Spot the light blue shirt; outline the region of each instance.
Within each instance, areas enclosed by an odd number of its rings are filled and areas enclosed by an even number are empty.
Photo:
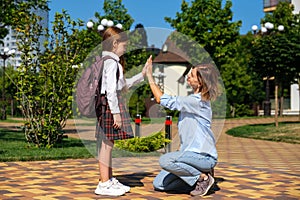
[[[165,94],[163,94],[160,99],[160,104],[165,107],[171,110],[176,110],[180,111],[178,123],[178,131],[180,139],[180,151],[192,151],[192,152],[209,154],[217,159],[218,157],[216,148],[214,135],[211,129],[212,113],[210,101],[201,101],[201,94],[192,94],[188,96],[172,96]]]

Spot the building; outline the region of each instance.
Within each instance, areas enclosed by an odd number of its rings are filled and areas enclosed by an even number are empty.
[[[300,95],[299,84],[292,84],[290,87],[289,92],[290,96],[284,100],[283,111],[283,115],[298,115],[300,111]],[[273,12],[276,8],[279,2],[286,2],[290,3],[294,5],[294,14],[299,13],[300,11],[300,0],[264,0],[263,3],[263,9],[265,13]],[[274,108],[275,110],[275,102],[274,98],[272,99],[271,100],[272,106],[272,110],[271,114],[275,113]],[[274,83],[272,84],[271,82],[271,92],[274,87]],[[262,114],[262,112],[259,113]]]
[[[18,34],[15,30],[8,26],[9,32],[5,38],[3,39],[4,45],[0,44],[0,50],[1,54],[4,53],[4,48],[8,47],[11,51],[13,49],[16,51],[15,52],[14,56],[9,57],[6,61],[6,65],[12,65],[16,67],[19,67],[21,63],[21,52],[19,51],[17,46]],[[42,17],[42,21],[39,23],[42,25],[43,29],[48,28],[49,20],[49,15],[48,11],[47,11],[39,9],[32,11],[35,12],[37,15]],[[46,39],[47,39],[44,35],[44,37],[40,37],[39,41],[40,45],[40,49],[42,50],[44,49],[43,44]],[[3,66],[3,60],[0,60],[0,65]]]
[[[271,12],[275,10],[278,3],[281,2],[288,2],[294,5],[295,8],[294,13],[299,13],[300,9],[300,1],[298,0],[265,0],[263,1],[264,5],[263,4],[264,8],[264,12]]]
[[[159,52],[151,50],[156,55],[153,61],[153,73],[155,81],[163,92],[170,95],[175,96],[180,96],[178,95],[184,96],[189,94],[192,90],[187,84],[185,80],[187,74],[190,70],[189,58],[186,55],[186,54],[176,47],[172,41],[168,37],[163,46],[162,49],[155,49]],[[146,116],[153,118],[161,117],[165,115],[164,110],[161,106],[157,104],[153,98],[145,99],[146,108],[147,108],[146,112]]]
[[[177,96],[181,95],[182,96],[188,95],[190,91],[192,91],[185,81],[187,73],[190,71],[190,66],[189,59],[186,53],[177,48],[171,40],[167,39],[162,48],[162,51],[157,55],[153,61],[154,65],[154,76],[159,87],[160,85],[161,90],[170,95]]]

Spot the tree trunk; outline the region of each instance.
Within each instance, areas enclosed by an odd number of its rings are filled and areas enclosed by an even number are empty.
[[[15,117],[14,116],[14,101],[12,97],[11,102],[11,118]]]
[[[278,126],[278,84],[275,84],[275,124],[277,128]]]
[[[279,113],[281,117],[283,116],[283,112],[284,100],[284,88],[282,82],[280,85],[281,88],[280,93],[280,100],[279,105],[280,105],[279,109],[280,109]]]
[[[299,98],[299,117],[298,115],[299,118],[299,122],[300,120],[300,78],[298,78],[298,84]]]
[[[234,119],[235,115],[235,106],[230,105],[232,106],[230,106],[230,111],[231,117],[233,117]]]
[[[280,116],[282,117],[283,116],[283,112],[284,108],[283,109],[284,103],[284,98],[283,94],[280,98]]]

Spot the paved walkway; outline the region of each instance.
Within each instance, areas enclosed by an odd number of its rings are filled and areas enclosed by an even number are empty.
[[[294,199],[300,199],[300,145],[232,137],[224,133],[229,129],[246,124],[269,123],[275,120],[271,118],[260,118],[256,119],[238,119],[226,120],[222,133],[218,140],[217,146],[219,154],[219,162],[215,169],[215,176],[217,183],[209,195],[202,197],[206,199],[281,199],[285,200]],[[95,159],[78,159],[74,160],[70,160],[26,162],[4,162],[0,163],[0,199],[78,199],[82,200],[87,199],[115,199],[111,197],[98,196],[93,193],[98,180],[98,167]],[[158,163],[158,157],[131,158],[125,157],[113,159],[114,175],[123,183],[131,186],[131,192],[117,199],[132,199],[141,200],[146,199],[160,200],[201,199],[198,197],[191,197],[187,194],[171,194],[153,191],[152,182],[154,178],[160,170]],[[280,121],[298,121],[299,117],[289,117],[287,118],[281,118]],[[174,126],[174,133],[176,136],[176,130]]]

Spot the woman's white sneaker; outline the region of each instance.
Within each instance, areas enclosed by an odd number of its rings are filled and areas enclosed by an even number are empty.
[[[100,195],[117,196],[121,196],[125,194],[125,190],[121,187],[120,186],[113,183],[113,181],[109,180],[103,183],[101,182],[99,182],[95,191],[95,194]]]
[[[130,191],[130,187],[125,185],[121,183],[114,177],[112,179],[111,177],[111,182],[112,180],[113,184],[118,186],[124,190],[125,192],[129,192]]]

